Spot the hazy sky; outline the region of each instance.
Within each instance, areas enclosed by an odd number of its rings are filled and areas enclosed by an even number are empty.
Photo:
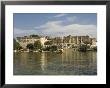
[[[61,36],[74,35],[72,36],[81,35],[88,35],[92,37],[96,37],[97,35],[97,14],[93,13],[15,13],[14,16],[14,37],[27,35],[31,34],[35,34],[47,36]]]

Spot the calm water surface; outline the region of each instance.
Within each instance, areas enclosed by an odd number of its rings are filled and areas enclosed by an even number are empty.
[[[64,53],[60,54],[58,54],[54,52],[42,52],[44,53],[36,52],[32,52],[34,53],[30,52],[31,53],[26,52],[18,52],[14,53],[14,75],[97,75],[97,52],[93,51],[83,52],[74,51],[73,49],[68,49],[64,50]]]

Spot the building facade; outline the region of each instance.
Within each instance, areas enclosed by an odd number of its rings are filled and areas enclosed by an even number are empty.
[[[40,41],[43,47],[45,45],[43,44],[47,41],[49,41],[44,37],[39,37],[41,38],[36,37],[32,37],[28,36],[29,37],[17,37],[16,40],[21,46],[21,47],[25,49],[26,47],[27,49],[27,45],[30,44],[34,44],[35,41]]]
[[[50,46],[54,45],[58,46],[62,48],[67,47],[80,46],[78,45],[84,44],[92,46],[97,46],[96,43],[96,41],[97,43],[96,38],[91,38],[88,36],[73,36],[70,35],[66,36],[62,37],[64,38],[60,37],[56,37],[52,38],[45,36],[47,37],[37,37],[27,36],[21,37],[17,37],[16,40],[22,47],[22,48],[26,48],[27,44],[31,44],[30,43],[34,44],[34,42],[39,40],[44,48],[45,47],[48,45],[45,45],[45,42],[50,41],[52,42],[52,45]]]

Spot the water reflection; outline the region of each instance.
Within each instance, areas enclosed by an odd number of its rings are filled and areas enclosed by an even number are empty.
[[[58,54],[54,52],[45,52],[41,53],[39,52],[31,53],[33,52],[29,53],[24,52],[20,53],[14,53],[14,74],[17,75],[96,75],[97,73],[97,62],[96,58],[97,56],[97,52],[90,51],[86,52],[81,52],[75,51],[72,49],[65,49],[63,53],[62,54]]]
[[[46,57],[47,54],[43,52],[42,54],[41,52],[41,67],[42,71],[46,70],[47,64],[47,55]]]

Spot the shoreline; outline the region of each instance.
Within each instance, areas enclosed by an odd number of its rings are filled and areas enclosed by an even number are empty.
[[[43,53],[41,52],[57,52],[55,53],[59,52],[63,53],[65,49],[66,50],[69,50],[70,48],[69,49],[67,48],[62,50],[60,49],[56,51],[42,51],[44,50],[40,51],[36,50],[38,51],[24,51],[20,50],[22,51],[18,50],[13,50],[14,53],[19,52],[27,52],[27,53],[31,52],[35,53],[34,52],[36,53],[39,52]],[[88,49],[85,51],[81,51],[77,49],[73,48],[71,48],[72,50],[82,52],[94,51],[98,52],[96,51],[98,50]],[[61,50],[61,51],[60,52],[60,50]]]

